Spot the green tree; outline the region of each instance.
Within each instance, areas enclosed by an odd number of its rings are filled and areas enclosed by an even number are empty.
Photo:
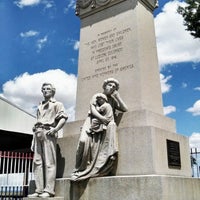
[[[194,36],[194,38],[200,38],[200,0],[185,0],[187,4],[186,6],[179,6],[177,10],[179,14],[180,14],[183,16],[184,22],[185,27],[186,25],[186,30],[189,31],[192,36]]]

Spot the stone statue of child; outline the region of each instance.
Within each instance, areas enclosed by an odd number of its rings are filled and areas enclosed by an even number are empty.
[[[59,102],[54,99],[55,91],[54,86],[50,83],[44,83],[41,90],[45,99],[39,104],[37,112],[37,121],[33,128],[33,139],[31,148],[34,152],[34,160],[33,158],[34,166],[34,173],[36,188],[35,193],[28,195],[28,197],[41,197],[43,198],[48,197],[52,197],[55,195],[55,191],[56,167],[56,152],[57,132],[63,127],[65,123],[68,118],[65,113],[63,103]]]
[[[114,121],[114,117],[113,113],[112,108],[108,102],[107,96],[102,93],[96,93],[98,94],[94,95],[92,100],[91,105],[90,111],[92,116],[91,119],[91,127],[89,128],[91,133],[96,133],[107,129],[107,125],[112,121]],[[89,134],[89,131],[88,132]]]

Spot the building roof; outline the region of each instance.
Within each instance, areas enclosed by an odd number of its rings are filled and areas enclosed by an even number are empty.
[[[28,134],[32,134],[32,128],[35,122],[36,121],[34,116],[20,108],[16,105],[1,97],[0,98],[0,130],[4,130],[5,131],[23,133]]]

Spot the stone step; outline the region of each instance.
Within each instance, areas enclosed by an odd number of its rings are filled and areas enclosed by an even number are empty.
[[[69,190],[70,192],[70,182],[71,182],[69,178],[58,178],[57,180],[56,178],[55,192],[56,196],[54,197],[50,197],[51,200],[54,199],[58,200],[62,199],[62,200],[64,199],[64,195],[66,195],[66,192],[67,194]],[[29,194],[33,194],[35,191],[35,181],[33,180],[31,180],[29,186],[28,192]],[[36,198],[32,197],[34,198],[26,197],[28,198],[23,198],[27,200],[34,199],[34,200],[36,199],[41,200],[39,199],[44,199],[46,198]],[[50,198],[48,198],[45,199],[49,199]]]
[[[112,176],[106,177],[92,178],[88,180],[77,182],[73,182],[68,178],[57,179],[55,193],[56,191],[56,197],[46,199],[54,200],[52,199],[61,200],[111,200],[109,199],[116,200],[199,200],[200,194],[200,179],[195,179],[195,178],[175,176],[159,175],[139,175],[135,176],[129,175],[131,176]],[[44,198],[34,198],[34,200],[44,200]],[[25,198],[25,200],[30,200],[30,198]]]
[[[64,197],[51,197],[45,198],[35,197],[29,198],[31,197],[25,197],[27,198],[23,198],[23,200],[64,200]]]

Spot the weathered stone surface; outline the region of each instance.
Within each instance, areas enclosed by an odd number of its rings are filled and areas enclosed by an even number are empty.
[[[145,126],[144,127],[124,128],[119,130],[119,149],[120,149],[118,165],[117,172],[118,175],[127,175],[125,174],[133,175],[137,174],[140,175],[149,174],[172,175],[187,176],[191,176],[191,170],[189,152],[189,148],[188,139],[181,135],[177,134],[161,129],[153,127]],[[167,144],[166,146],[167,139],[170,140],[179,142],[181,151],[180,156],[181,154],[181,169],[173,169],[168,167],[167,148]]]
[[[126,0],[77,0],[76,7],[76,15],[83,19],[84,18],[88,16],[90,16],[99,12],[102,10],[106,9],[116,4],[118,4]],[[141,0],[142,3],[146,5],[149,9],[153,11],[158,5],[158,2],[155,0]],[[134,0],[134,1],[136,4],[138,0]]]
[[[27,200],[64,200],[64,197],[53,197],[45,198],[41,198],[37,197],[36,199],[35,197],[33,198],[27,197],[22,199]]]
[[[158,63],[157,58],[153,14],[138,1],[127,0],[108,8],[102,12],[97,13],[81,20],[81,25],[79,57],[78,82],[77,91],[76,114],[76,120],[86,119],[85,118],[89,109],[88,103],[94,94],[103,90],[102,87],[103,80],[110,77],[116,78],[120,83],[120,94],[127,105],[130,111],[141,110],[148,110],[159,114],[163,114],[162,98],[160,85]]]
[[[176,132],[176,127],[175,120],[174,120],[163,115],[152,112],[148,110],[137,110],[135,111],[123,113],[120,113],[118,117],[118,123],[119,123],[118,127],[121,128],[130,127],[147,126],[151,126],[159,128],[173,132]]]
[[[63,196],[65,200],[111,200],[109,199],[116,200],[199,200],[200,192],[200,180],[198,179],[182,177],[172,176],[146,175],[140,176],[121,176],[111,177],[97,178],[93,178],[88,181],[83,182],[73,183],[68,179],[56,179],[56,192],[59,196]]]
[[[188,138],[182,135],[175,133],[174,121],[159,115],[150,112],[142,111],[140,112],[130,112],[126,113],[122,116],[120,124],[118,128],[119,148],[119,157],[117,171],[117,175],[134,175],[138,174],[142,175],[146,174],[175,175],[191,176],[191,169],[190,164],[189,149]],[[81,121],[76,123],[67,123],[64,130],[74,134],[64,134],[64,138],[60,138],[58,141],[58,170],[57,177],[69,177],[73,170],[75,165],[76,150],[78,142],[80,132],[74,132],[75,129],[79,130],[76,126],[81,124]],[[181,169],[172,169],[168,167],[167,149],[166,140],[178,141],[180,143]]]
[[[123,113],[119,113],[117,122],[119,128],[129,127],[138,126],[152,126],[160,128],[162,128],[169,131],[176,132],[176,125],[175,120],[172,119],[165,116],[161,114],[158,114],[148,110],[135,110],[135,111]],[[84,120],[78,120],[66,124],[63,128],[63,137],[79,134],[80,132],[81,127],[83,126]],[[87,116],[86,114],[85,119]]]

